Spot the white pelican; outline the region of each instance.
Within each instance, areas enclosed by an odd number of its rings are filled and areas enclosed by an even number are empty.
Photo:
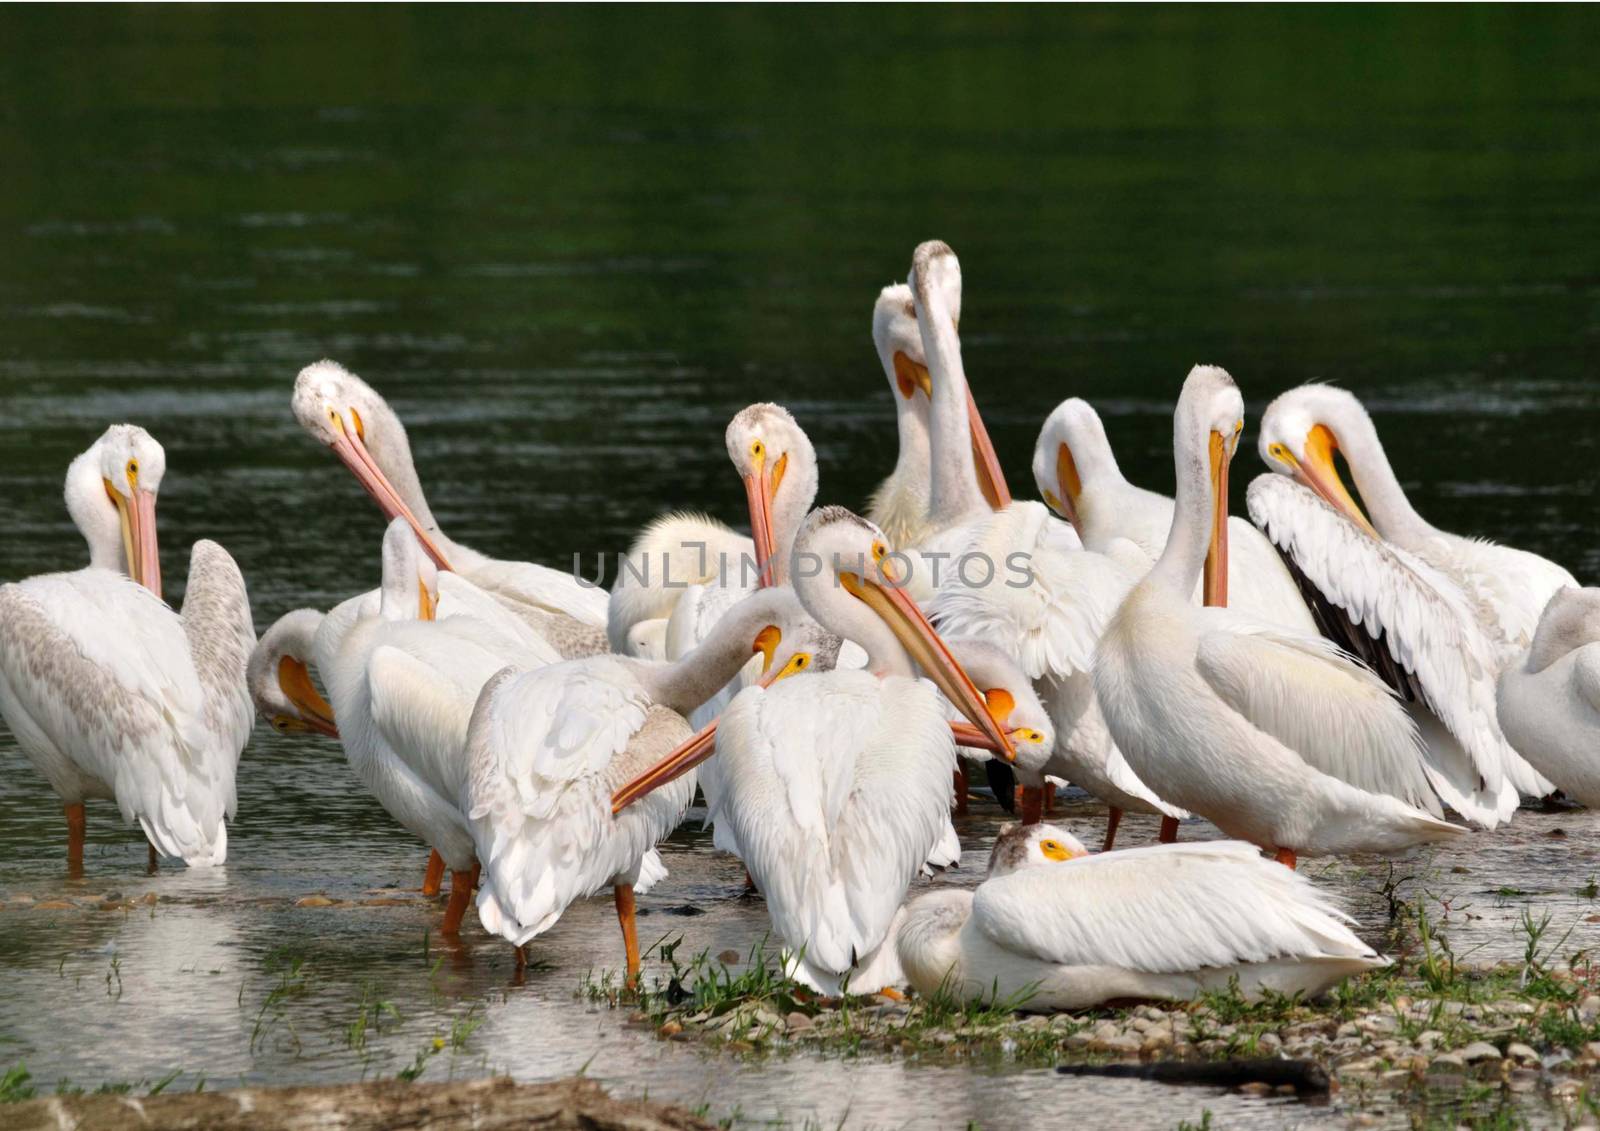
[[[114,424],[68,468],[64,500],[88,546],[90,565],[77,571],[42,575],[0,587],[0,709],[20,748],[62,798],[68,823],[68,869],[76,876],[82,869],[86,798],[115,799],[126,823],[138,822],[149,842],[152,867],[159,853],[197,867],[224,863],[227,849],[226,820],[235,813],[235,769],[254,722],[245,683],[245,663],[255,640],[244,580],[229,553],[209,539],[194,542],[181,616],[163,602],[154,506],[165,468],[164,450],[142,427]]]
[[[922,243],[915,250],[908,283],[927,367],[922,371],[930,384],[929,433],[930,468],[926,534],[913,548],[921,555],[910,558],[905,580],[919,599],[926,599],[954,566],[967,538],[967,527],[993,511],[984,486],[1009,505],[1010,498],[997,457],[981,423],[967,384],[956,321],[961,283],[960,264],[949,246],[938,240]]]
[[[429,845],[451,874],[451,894],[441,931],[454,936],[468,904],[473,881],[473,845],[459,801],[468,775],[464,749],[468,722],[479,692],[492,676],[508,666],[526,669],[561,661],[552,645],[462,577],[435,567],[403,517],[393,520],[384,537],[381,600],[377,613],[357,621],[341,639],[336,658],[319,672],[326,682],[344,751],[355,773],[397,821]],[[447,603],[457,610],[450,616],[435,615]],[[432,859],[424,891],[434,886]]]
[[[600,587],[584,584],[565,571],[530,563],[492,559],[445,536],[434,519],[416,473],[404,425],[386,401],[364,381],[333,361],[324,360],[306,367],[297,376],[292,402],[295,418],[314,439],[330,448],[377,504],[387,520],[403,517],[438,568],[455,571],[516,613],[566,657],[604,652],[608,596]]]
[[[1184,811],[1165,802],[1133,772],[1109,735],[1094,695],[1092,673],[1094,651],[1101,634],[1123,600],[1151,563],[1128,539],[1112,539],[1106,555],[1085,550],[1072,527],[1053,518],[1041,503],[1018,502],[973,525],[966,553],[985,566],[953,570],[932,600],[930,612],[942,631],[952,635],[978,637],[998,644],[1017,660],[1052,719],[1054,739],[1048,760],[1023,784],[1040,788],[1042,775],[1064,778],[1110,806],[1105,848],[1110,849],[1124,810],[1161,816],[1163,840],[1172,840]],[[1036,811],[1024,812],[1024,823],[1038,820]]]
[[[935,532],[928,524],[928,506],[931,493],[929,419],[931,379],[927,370],[910,288],[902,283],[884,287],[875,304],[873,318],[873,340],[889,386],[896,412],[898,447],[895,468],[873,493],[865,516],[882,530],[893,546],[913,546]],[[959,322],[961,297],[958,274],[949,302],[953,319]]]
[[[1570,797],[1592,808],[1600,807],[1600,588],[1558,589],[1544,611],[1527,654],[1503,672],[1498,683],[1498,718],[1509,740],[1533,762],[1534,767]]]
[[[643,658],[679,658],[735,603],[762,584],[781,584],[787,576],[794,534],[816,495],[818,480],[817,456],[809,439],[786,408],[758,402],[736,413],[725,431],[725,447],[744,485],[752,536],[738,535],[716,520],[693,514],[670,514],[657,519],[643,531],[618,569],[609,615],[608,630],[614,651]]]
[[[1040,824],[1006,827],[995,841],[987,879],[974,890],[938,888],[911,901],[896,935],[899,960],[910,984],[921,994],[949,993],[962,1000],[1019,1001],[1026,1011],[1080,1010],[1118,999],[1188,1000],[1237,980],[1239,989],[1252,999],[1266,992],[1317,996],[1347,976],[1388,964],[1349,929],[1349,920],[1305,878],[1263,859],[1252,845],[1236,842],[1159,845],[1091,856],[1073,836],[1057,826]]]
[[[1122,474],[1098,414],[1087,402],[1073,397],[1061,403],[1045,421],[1035,446],[1032,467],[1038,491],[1053,510],[1073,525],[1087,549],[1104,553],[1116,539],[1128,539],[1152,561],[1161,555],[1173,517],[1173,498],[1133,485]],[[1229,518],[1229,605],[1257,620],[1312,634],[1318,627],[1294,579],[1270,542],[1243,518]],[[1194,600],[1201,599],[1197,584]]]
[[[247,666],[247,686],[257,713],[279,733],[312,733],[337,739],[338,733],[332,709],[311,677],[310,670],[314,663],[314,640],[326,617],[317,609],[303,608],[284,614],[262,634],[250,656]]]
[[[1551,596],[1559,589],[1577,587],[1577,581],[1565,568],[1533,553],[1439,530],[1416,513],[1400,485],[1369,415],[1356,397],[1346,390],[1326,385],[1305,385],[1281,394],[1267,407],[1258,439],[1261,457],[1270,469],[1304,483],[1367,532],[1405,550],[1460,585],[1504,663],[1521,654],[1531,642],[1540,617]],[[1342,454],[1366,509],[1365,515],[1345,487],[1334,463],[1335,453]]]
[[[1416,843],[1446,839],[1464,831],[1417,807],[1435,804],[1415,730],[1391,691],[1366,669],[1321,638],[1250,620],[1229,609],[1193,605],[1195,579],[1203,576],[1207,606],[1227,604],[1227,468],[1243,426],[1243,397],[1226,371],[1197,365],[1185,382],[1173,419],[1177,495],[1170,532],[1158,562],[1126,598],[1101,637],[1093,671],[1096,691],[1109,731],[1134,771],[1166,800],[1211,820],[1228,836],[1252,841],[1292,865],[1297,855],[1400,850]]]
[[[653,847],[680,822],[695,792],[691,775],[613,820],[612,791],[657,761],[692,732],[684,717],[723,686],[757,650],[765,656],[772,680],[808,666],[813,648],[834,646],[803,612],[789,588],[768,588],[751,595],[732,609],[699,647],[678,662],[649,661],[617,655],[570,661],[526,673],[502,672],[485,685],[474,710],[468,736],[469,777],[462,800],[483,872],[477,907],[483,927],[515,944],[520,965],[524,943],[552,927],[571,902],[612,886],[623,934],[629,980],[638,978],[639,956],[634,918],[634,885],[665,876]]]
[[[867,671],[833,670],[742,691],[722,718],[615,792],[612,805],[626,820],[631,802],[656,791],[714,753],[723,760],[724,799],[715,819],[730,826],[741,856],[764,897],[795,978],[824,992],[837,992],[845,978],[856,992],[870,992],[899,980],[892,947],[881,949],[906,891],[938,843],[948,822],[948,792],[955,754],[951,728],[934,686],[943,692],[1008,761],[1015,757],[1011,738],[989,713],[983,697],[898,582],[882,532],[843,508],[829,506],[809,516],[796,542],[797,559],[817,562],[820,569],[795,570],[794,591],[822,628],[861,644],[868,656]],[[934,682],[916,679],[914,661]]]
[[[1359,654],[1376,650],[1367,638],[1385,633],[1388,653],[1404,672],[1383,664],[1398,688],[1421,699],[1450,733],[1440,735],[1441,757],[1460,765],[1463,749],[1488,780],[1477,798],[1464,798],[1463,815],[1492,824],[1495,818],[1482,794],[1496,785],[1487,767],[1497,758],[1511,784],[1520,793],[1541,797],[1553,787],[1503,740],[1493,709],[1494,681],[1529,645],[1542,610],[1557,590],[1578,584],[1567,570],[1534,554],[1440,531],[1416,514],[1401,488],[1370,418],[1352,393],[1327,385],[1306,385],[1280,395],[1269,406],[1262,423],[1258,449],[1269,469],[1308,488],[1306,492],[1251,487],[1251,515],[1288,551],[1323,607],[1324,632]],[[1371,520],[1346,490],[1333,461],[1342,452]],[[1399,552],[1394,562],[1362,545],[1352,529]],[[1309,503],[1312,491],[1353,526],[1328,521],[1326,510]],[[1428,597],[1454,585],[1465,600]],[[1444,686],[1435,671],[1441,667],[1459,669]],[[1508,819],[1516,801],[1498,807],[1498,819]],[[1411,676],[1420,687],[1402,685]]]

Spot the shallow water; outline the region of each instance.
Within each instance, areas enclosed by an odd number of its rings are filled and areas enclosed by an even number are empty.
[[[1170,405],[1186,367],[1201,359],[1227,365],[1258,410],[1273,393],[1307,378],[1339,379],[1366,398],[1418,509],[1446,528],[1503,538],[1600,577],[1593,523],[1600,407],[1593,385],[1600,320],[1600,174],[1593,12],[958,11],[800,12],[185,10],[0,12],[0,240],[0,578],[78,566],[83,551],[59,501],[65,463],[113,419],[144,423],[169,452],[160,510],[174,598],[190,541],[216,537],[244,568],[260,627],[296,604],[324,605],[374,583],[380,521],[348,476],[298,431],[287,410],[293,373],[327,355],[370,378],[404,416],[436,515],[453,536],[491,553],[558,563],[618,548],[659,510],[691,504],[737,522],[742,499],[720,443],[727,417],[759,398],[787,403],[817,442],[825,499],[858,504],[893,461],[892,407],[867,334],[876,288],[904,274],[915,242],[938,234],[962,254],[967,368],[1019,495],[1039,419],[1065,395],[1096,402],[1129,477],[1156,488],[1170,484]],[[0,1067],[23,1059],[40,1080],[290,1081],[393,1073],[476,1004],[482,1023],[459,1056],[441,1052],[426,1074],[499,1069],[530,1080],[578,1070],[716,1111],[893,1127],[930,1121],[1012,1127],[1060,1110],[1166,1127],[1210,1105],[1227,1126],[1311,1126],[1335,1113],[1030,1072],[797,1059],[742,1066],[640,1035],[574,997],[583,970],[619,959],[609,904],[576,906],[539,946],[550,967],[511,989],[508,957],[473,931],[460,955],[424,947],[431,907],[294,908],[311,891],[346,899],[418,881],[425,854],[360,793],[334,746],[288,743],[263,730],[246,753],[227,869],[143,877],[142,847],[105,806],[92,807],[89,879],[60,880],[63,833],[53,798],[0,733],[0,897],[159,893],[163,902],[131,912],[0,910]],[[1522,817],[1418,869],[1452,906],[1452,944],[1485,957],[1521,952],[1511,925],[1523,907],[1548,908],[1573,945],[1593,945],[1579,886],[1595,872],[1595,819],[1582,812]],[[646,933],[683,932],[686,950],[746,948],[764,929],[761,906],[736,899],[738,871],[687,830],[668,847],[672,881],[646,901]],[[1339,865],[1328,872],[1375,937],[1383,930],[1382,868]],[[401,1016],[355,1052],[343,1036],[370,982]],[[977,817],[955,882],[974,882],[993,820]],[[1257,463],[1247,450],[1238,463],[1236,504]]]

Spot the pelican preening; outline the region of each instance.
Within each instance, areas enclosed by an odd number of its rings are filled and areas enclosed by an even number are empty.
[[[81,873],[87,799],[114,799],[126,823],[138,822],[150,844],[150,857],[178,857],[191,866],[221,865],[227,856],[227,821],[235,812],[235,771],[253,721],[244,668],[255,640],[243,578],[230,555],[213,541],[195,542],[181,615],[163,602],[155,514],[156,500],[165,469],[165,451],[142,427],[115,424],[71,463],[66,477],[66,506],[89,547],[90,565],[81,570],[43,575],[0,587],[0,710],[23,752],[54,788],[66,807],[69,871]]]
[[[952,987],[962,997],[1031,995],[1027,1008],[1075,1009],[1122,997],[1186,998],[1235,978],[1247,992],[1313,992],[1383,962],[1293,867],[1301,855],[1390,852],[1453,838],[1512,819],[1521,796],[1558,789],[1600,805],[1600,593],[1535,554],[1437,531],[1410,507],[1362,405],[1345,391],[1313,384],[1280,395],[1263,417],[1258,452],[1269,469],[1246,492],[1253,525],[1228,515],[1228,473],[1243,431],[1243,397],[1225,370],[1197,365],[1182,385],[1173,419],[1174,497],[1143,490],[1124,479],[1098,413],[1076,397],[1059,403],[1040,430],[1031,465],[1043,503],[1011,499],[967,378],[960,336],[962,269],[943,242],[917,246],[907,279],[877,295],[871,332],[896,410],[899,455],[865,519],[819,498],[818,456],[798,421],[779,404],[755,403],[733,416],[722,439],[742,485],[750,535],[695,514],[669,514],[643,529],[609,595],[551,567],[489,559],[446,537],[427,506],[401,419],[369,385],[330,360],[301,370],[291,400],[296,420],[350,470],[386,517],[380,586],[327,608],[286,612],[256,641],[240,570],[215,542],[195,542],[181,615],[163,603],[154,510],[165,454],[142,428],[114,425],[68,468],[65,501],[89,548],[89,567],[0,586],[0,714],[67,808],[69,870],[81,872],[86,799],[113,798],[159,853],[202,866],[225,860],[237,762],[255,711],[279,733],[337,739],[360,782],[432,851],[424,892],[452,876],[442,931],[456,935],[475,891],[480,925],[518,948],[553,927],[573,900],[612,888],[630,980],[640,975],[633,897],[667,875],[654,846],[680,823],[699,785],[720,846],[744,859],[796,979],[822,991]],[[907,896],[918,879],[962,856],[948,801],[957,753],[1010,767],[1023,785],[1023,823],[1000,834],[982,886]],[[1047,776],[1072,782],[1108,805],[1107,851],[1125,809],[1161,816],[1163,841],[1189,816],[1212,821],[1231,841],[1087,853],[1067,832],[1040,821],[1039,790]],[[973,556],[989,563],[981,578],[952,564]],[[1362,503],[1339,477],[1342,453]]]
[[[827,671],[742,691],[719,721],[616,790],[612,806],[626,817],[632,804],[682,780],[680,776],[715,753],[722,763],[723,796],[717,819],[728,822],[738,850],[766,902],[795,978],[817,989],[836,993],[845,979],[858,991],[872,991],[900,980],[891,949],[880,953],[907,888],[940,840],[948,818],[948,790],[955,752],[950,726],[935,692],[936,686],[1007,759],[1015,758],[1012,738],[988,711],[984,697],[896,580],[881,531],[842,507],[823,507],[806,519],[795,548],[825,565],[820,572],[795,575],[793,591],[822,629],[859,643],[868,656],[866,671]],[[933,682],[917,680],[915,662]]]

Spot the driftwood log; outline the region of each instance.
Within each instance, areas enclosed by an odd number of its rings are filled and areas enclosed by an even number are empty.
[[[12,1131],[121,1131],[130,1127],[148,1131],[420,1131],[424,1129],[472,1128],[476,1131],[579,1129],[583,1131],[713,1131],[715,1126],[679,1108],[651,1102],[614,1100],[593,1080],[577,1078],[542,1084],[518,1084],[506,1077],[434,1084],[413,1084],[391,1081],[325,1086],[245,1088],[225,1091],[136,1097],[115,1095],[56,1096],[0,1107],[0,1123]]]

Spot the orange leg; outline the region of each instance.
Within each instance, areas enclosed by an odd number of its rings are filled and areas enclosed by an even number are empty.
[[[953,782],[954,797],[953,814],[964,817],[968,812],[968,778],[964,767],[958,760],[954,771]]]
[[[439,894],[445,869],[444,861],[437,850],[432,850],[428,862],[420,894],[431,897]]]
[[[757,886],[751,874],[747,868],[744,873],[745,877],[745,887],[744,891],[746,895],[754,895],[759,893]]]
[[[481,871],[481,866],[478,860],[474,858],[471,871],[471,882],[474,892],[480,887]]]
[[[68,873],[71,878],[81,877],[83,873],[83,857],[86,827],[86,817],[83,802],[65,804],[64,810],[68,828]]]
[[[147,872],[152,875],[156,873],[158,869],[158,856],[156,848],[153,844],[147,844]]]
[[[458,935],[461,923],[471,897],[471,872],[467,870],[451,870],[451,890],[444,918],[440,928],[441,933],[452,937]]]
[[[1021,824],[1026,825],[1041,823],[1044,803],[1044,789],[1036,787],[1021,787],[1019,791],[1018,814]]]
[[[1297,868],[1297,855],[1294,849],[1284,848],[1279,847],[1275,853],[1275,861],[1294,870]]]
[[[631,884],[617,884],[613,890],[617,914],[624,941],[627,969],[627,982],[630,987],[638,987],[641,965],[637,938],[634,890]]]
[[[1056,784],[1052,781],[1046,781],[1043,788],[1044,795],[1043,806],[1043,811],[1045,815],[1049,815],[1053,811],[1056,797]]]
[[[526,968],[526,957],[525,950],[523,945],[517,945],[513,947],[514,955],[514,969],[519,974]]]
[[[1117,830],[1123,815],[1123,810],[1114,806],[1109,808],[1107,828],[1102,851],[1108,851],[1112,850]]]
[[[1178,819],[1171,817],[1163,817],[1158,838],[1159,842],[1164,844],[1176,842],[1179,825]]]

